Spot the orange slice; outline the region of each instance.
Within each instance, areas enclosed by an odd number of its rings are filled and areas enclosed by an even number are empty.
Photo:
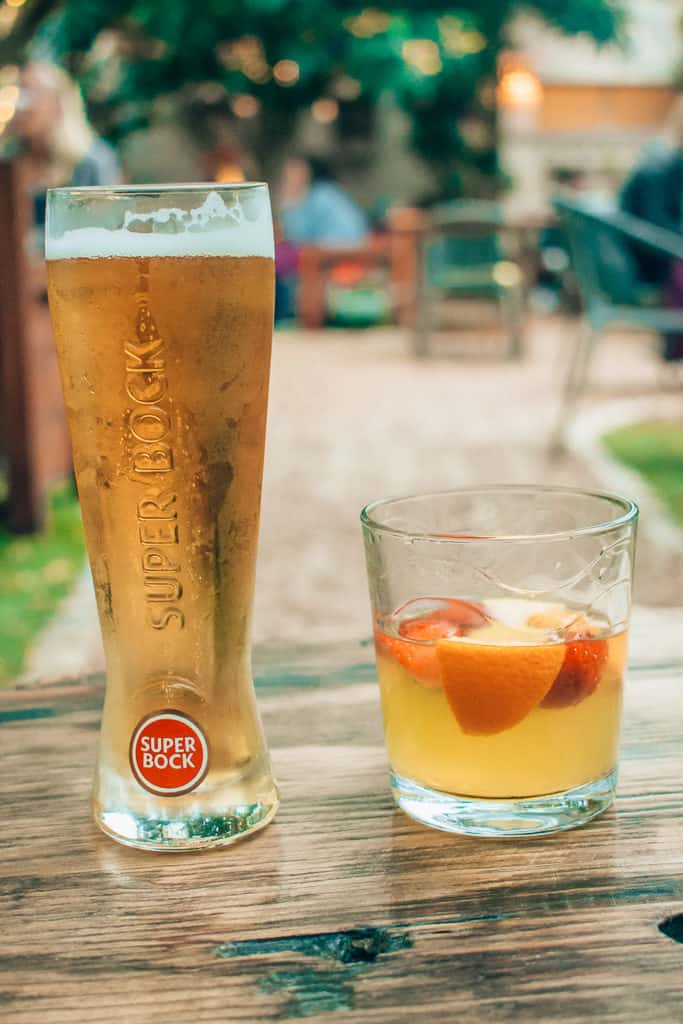
[[[562,665],[566,650],[564,645],[474,643],[448,639],[437,641],[436,645],[443,686],[450,706],[463,731],[470,735],[493,735],[517,725],[542,701],[553,685]]]

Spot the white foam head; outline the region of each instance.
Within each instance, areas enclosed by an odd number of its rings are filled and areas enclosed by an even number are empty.
[[[228,204],[218,191],[210,192],[202,204],[195,209],[166,208],[149,213],[126,211],[122,227],[112,229],[97,227],[76,227],[58,235],[51,234],[48,224],[45,247],[47,260],[73,259],[77,258],[187,256],[229,256],[238,257],[255,256],[274,258],[274,245],[271,215],[267,192],[260,190],[256,202],[243,202],[237,189],[230,194]]]

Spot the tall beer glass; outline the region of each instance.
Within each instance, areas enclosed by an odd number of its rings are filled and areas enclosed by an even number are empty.
[[[46,241],[50,307],[72,440],[74,463],[106,654],[107,685],[93,798],[95,820],[106,833],[123,843],[148,849],[185,850],[229,843],[265,825],[276,812],[278,797],[255,703],[250,660],[250,630],[257,545],[273,315],[273,240],[268,191],[264,184],[55,189],[49,192]]]

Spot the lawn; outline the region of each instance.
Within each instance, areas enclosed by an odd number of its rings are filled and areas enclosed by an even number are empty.
[[[39,631],[49,620],[83,567],[85,552],[79,505],[73,483],[63,483],[53,490],[50,496],[46,527],[44,533],[28,536],[15,536],[0,525],[0,685],[21,672],[28,647]]]
[[[641,474],[679,522],[683,522],[683,420],[640,423],[616,430],[604,436],[603,441],[609,452],[622,463]]]

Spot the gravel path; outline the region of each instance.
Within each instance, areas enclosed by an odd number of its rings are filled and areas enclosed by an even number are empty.
[[[452,339],[445,339],[436,357],[418,364],[410,357],[408,336],[395,329],[360,332],[278,333],[275,344],[254,631],[255,641],[284,640],[303,642],[366,635],[370,627],[358,515],[362,504],[381,496],[491,482],[542,482],[589,486],[601,485],[590,465],[574,453],[556,462],[548,459],[548,440],[556,415],[564,366],[576,329],[571,321],[545,318],[530,325],[528,357],[521,363],[504,362],[495,357],[495,338],[472,336],[468,358],[453,358]],[[58,675],[99,668],[101,658],[92,589],[85,575],[57,618],[38,639],[28,664],[28,674]],[[604,340],[596,362],[591,404],[629,395],[657,394],[663,376],[646,339],[615,336]],[[636,600],[649,605],[683,605],[683,553],[645,539],[640,549]]]

